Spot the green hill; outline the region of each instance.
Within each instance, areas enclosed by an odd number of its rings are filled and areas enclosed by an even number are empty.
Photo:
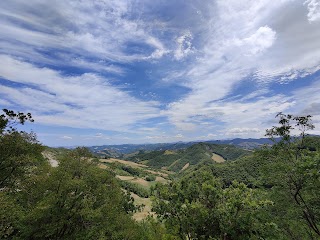
[[[197,143],[185,149],[173,151],[158,151],[146,152],[142,151],[132,156],[126,158],[126,160],[137,162],[142,162],[147,165],[151,167],[159,169],[164,168],[172,171],[179,172],[187,163],[191,166],[203,162],[207,161],[211,162],[215,161],[212,158],[214,154],[221,156],[225,160],[233,160],[250,154],[250,151],[245,150],[231,145],[218,144],[202,143]]]

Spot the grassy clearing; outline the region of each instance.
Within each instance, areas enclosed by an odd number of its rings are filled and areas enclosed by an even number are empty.
[[[151,182],[144,180],[146,179],[139,178],[135,178],[131,180],[130,181],[139,185],[143,187],[148,189],[149,190],[152,184],[151,183]]]
[[[123,176],[117,175],[115,176],[121,180],[128,181],[128,180],[132,180],[136,177],[130,176]]]
[[[167,149],[164,153],[164,155],[167,155],[176,154],[176,152],[168,150]]]
[[[98,164],[99,168],[104,169],[109,169],[109,167],[104,164],[99,164],[99,166]]]
[[[149,190],[151,186],[155,185],[158,182],[164,184],[168,183],[168,180],[160,176],[157,176],[155,179],[155,181],[146,181],[145,179],[137,177],[129,176],[123,176],[117,175],[116,177],[124,181],[127,181],[138,184],[139,185],[144,188]]]
[[[140,169],[144,171],[152,174],[161,176],[165,178],[167,178],[169,175],[175,173],[173,172],[161,170],[162,171],[156,171],[148,169],[150,167],[145,165],[144,164],[132,162],[131,161],[127,161],[118,159],[111,158],[109,159],[100,159],[100,162],[105,163],[120,163],[124,165],[130,166],[131,167]]]
[[[158,176],[157,175],[155,182],[158,182],[164,184],[168,183],[168,180],[162,177]]]
[[[131,195],[134,199],[136,205],[144,205],[143,209],[139,212],[134,213],[133,218],[138,221],[140,221],[144,219],[148,216],[150,215],[154,215],[154,212],[151,211],[152,207],[152,202],[150,198],[142,198],[137,195],[133,193],[131,193]]]
[[[147,168],[148,166],[141,164],[133,162],[117,159],[111,158],[109,159],[100,159],[100,162],[110,163],[114,162],[118,162],[132,167],[141,168]]]
[[[222,163],[225,162],[225,159],[221,156],[217,154],[213,153],[212,154],[212,160],[213,160],[218,163]]]

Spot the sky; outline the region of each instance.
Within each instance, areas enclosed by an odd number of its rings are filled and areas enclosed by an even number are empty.
[[[210,0],[162,0],[158,1],[144,0],[50,0],[5,0],[0,2],[0,107],[33,114],[35,122],[26,125],[24,129],[34,131],[43,144],[51,146],[63,146],[169,142],[240,138],[259,138],[264,136],[265,130],[276,124],[275,115],[279,112],[301,115],[310,114],[316,127],[312,134],[320,134],[320,0]]]

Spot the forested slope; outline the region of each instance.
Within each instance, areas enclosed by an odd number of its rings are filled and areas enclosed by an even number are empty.
[[[218,154],[226,160],[234,160],[238,158],[243,156],[250,155],[252,152],[231,145],[217,144],[201,143],[197,143],[187,148],[182,150],[172,151],[163,151],[141,152],[133,156],[128,157],[127,160],[137,162],[143,162],[149,166],[156,168],[164,168],[173,171],[178,172],[187,164],[191,165],[195,165],[205,161],[213,162],[212,158],[213,154]]]

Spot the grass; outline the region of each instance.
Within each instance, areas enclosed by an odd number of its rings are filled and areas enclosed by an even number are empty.
[[[213,160],[218,163],[222,163],[225,162],[225,159],[221,156],[217,154],[213,153],[212,154],[212,160]]]
[[[137,212],[133,214],[133,218],[138,221],[140,221],[146,218],[147,216],[152,215],[155,213],[151,211],[152,207],[152,202],[150,198],[142,198],[137,195],[133,193],[131,193],[131,195],[134,199],[135,204],[138,205],[144,205],[144,206],[140,212]]]

